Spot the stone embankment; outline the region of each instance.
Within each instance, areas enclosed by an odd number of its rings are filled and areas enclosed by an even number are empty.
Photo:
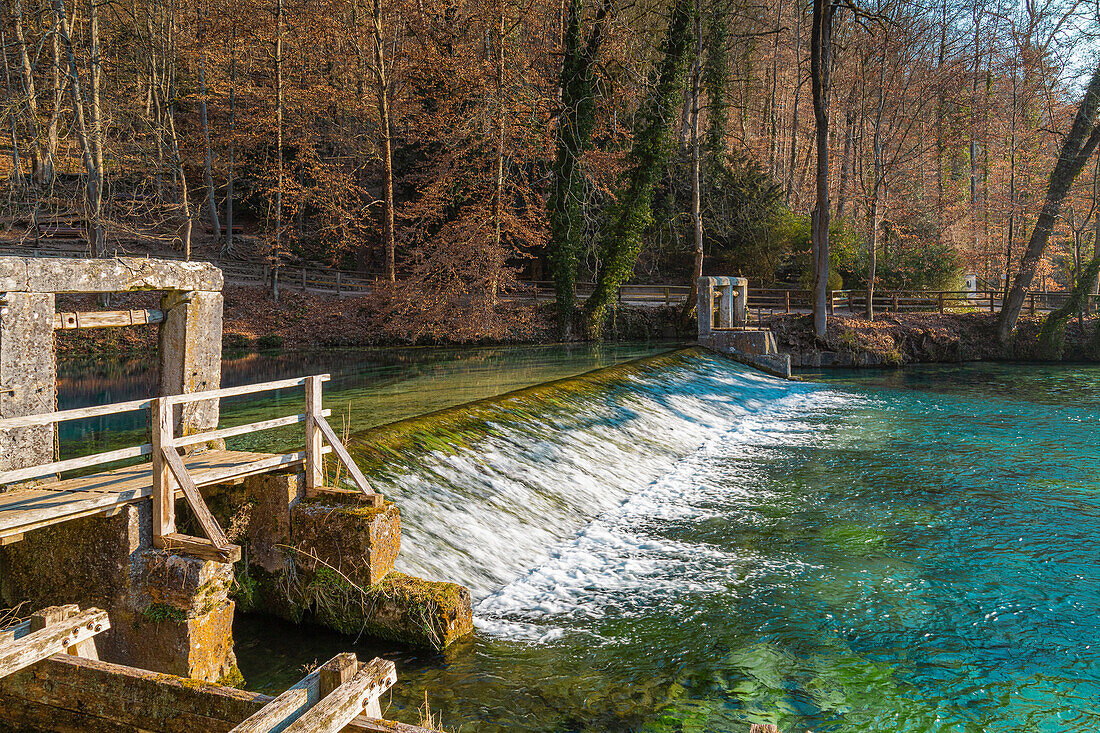
[[[822,339],[814,337],[810,315],[779,315],[764,322],[774,334],[780,351],[790,354],[793,368],[841,368],[886,367],[917,363],[955,363],[971,361],[1038,361],[1038,336],[1043,317],[1023,316],[1010,344],[1002,345],[996,335],[996,314],[880,314],[873,323],[864,319],[838,316],[829,318],[826,336]],[[1084,328],[1075,320],[1067,326],[1066,345],[1062,361],[1098,361],[1100,357],[1095,338],[1097,319],[1084,320]]]

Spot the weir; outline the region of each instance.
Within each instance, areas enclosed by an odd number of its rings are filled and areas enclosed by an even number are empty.
[[[44,730],[111,729],[120,713],[87,704],[83,691],[115,690],[123,699],[146,696],[153,709],[174,685],[166,675],[212,683],[203,699],[172,698],[168,709],[150,710],[147,730],[197,730],[170,724],[194,705],[220,710],[203,730],[270,730],[266,726],[234,727],[270,703],[290,722],[316,708],[330,724],[300,730],[340,730],[363,712],[378,719],[377,697],[393,683],[392,663],[375,660],[361,669],[353,656],[332,660],[333,671],[304,681],[274,702],[252,695],[244,707],[215,702],[240,699],[215,683],[239,683],[231,629],[237,598],[250,610],[321,624],[345,633],[362,633],[441,648],[472,631],[470,594],[458,585],[420,580],[393,571],[401,536],[400,510],[372,488],[327,420],[322,400],[326,374],[220,389],[222,300],[220,271],[211,265],[130,258],[91,260],[0,258],[0,596],[8,607],[37,609],[65,620],[77,606],[104,614],[94,639],[62,637],[59,648],[43,647],[29,656],[18,646],[35,635],[32,625],[15,626],[0,637],[0,724]],[[55,329],[159,324],[159,396],[146,399],[56,412]],[[149,414],[149,441],[61,461],[55,454],[58,423],[136,411]],[[218,429],[221,400],[239,395],[302,389],[301,408],[291,415]],[[162,292],[160,310],[54,313],[58,293],[112,293],[138,290]],[[304,448],[283,455],[225,450],[226,439],[302,424]],[[41,679],[64,679],[70,693],[41,697]],[[50,655],[67,650],[98,662],[88,667]],[[4,667],[5,651],[25,663]]]

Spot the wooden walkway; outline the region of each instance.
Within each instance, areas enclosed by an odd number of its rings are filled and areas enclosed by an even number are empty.
[[[152,463],[137,465],[16,491],[0,494],[0,545],[21,539],[24,533],[47,526],[86,516],[117,511],[121,506],[151,498],[153,486]],[[302,466],[306,457],[300,452],[283,456],[235,451],[209,451],[182,458],[197,487],[274,470],[278,468]],[[177,498],[184,496],[182,490],[177,489]]]

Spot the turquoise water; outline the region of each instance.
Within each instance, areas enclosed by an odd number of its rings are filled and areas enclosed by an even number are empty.
[[[548,395],[545,411],[535,398],[479,406],[484,432],[468,445],[427,451],[374,476],[402,509],[404,570],[469,584],[475,596],[476,635],[441,654],[376,646],[266,620],[244,619],[238,630],[238,656],[250,686],[275,692],[296,679],[304,665],[347,649],[393,657],[400,681],[387,701],[387,716],[415,723],[425,696],[447,725],[466,731],[746,731],[749,722],[775,722],[785,731],[1100,731],[1100,368],[970,366],[814,375],[805,383],[780,382],[712,357],[688,354],[674,363],[640,371],[605,388]],[[352,442],[362,452],[373,440],[368,432]]]

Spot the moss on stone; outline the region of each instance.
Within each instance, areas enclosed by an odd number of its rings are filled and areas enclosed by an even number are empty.
[[[153,603],[142,611],[142,616],[147,620],[154,623],[161,623],[166,621],[170,621],[178,623],[184,623],[187,619],[187,615],[186,611],[164,603]]]

